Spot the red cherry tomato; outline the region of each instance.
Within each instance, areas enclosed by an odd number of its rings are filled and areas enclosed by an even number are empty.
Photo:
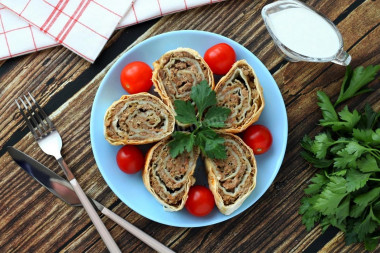
[[[141,92],[145,92],[149,91],[152,85],[152,70],[149,65],[143,62],[137,61],[128,64],[124,67],[121,73],[120,77],[121,85],[128,93],[133,94]]]
[[[213,72],[213,73],[218,75],[222,75],[226,74],[235,62],[236,60],[236,54],[233,48],[227,44],[225,43],[221,43],[213,46],[206,51],[204,57],[205,60]]]
[[[262,154],[268,151],[272,144],[273,140],[272,136],[268,128],[262,125],[251,125],[244,133],[243,140],[253,151],[256,155]]]
[[[210,213],[213,209],[215,205],[215,203],[213,195],[211,191],[206,187],[198,185],[190,187],[188,198],[185,205],[186,208],[192,215],[197,216],[204,216]]]
[[[118,152],[116,158],[117,163],[119,168],[124,172],[128,174],[132,174],[137,172],[143,168],[144,166],[145,159],[143,153],[135,146],[130,145],[126,145],[121,148]]]

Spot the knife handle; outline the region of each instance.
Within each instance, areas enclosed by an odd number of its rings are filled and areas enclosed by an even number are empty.
[[[105,207],[102,209],[102,213],[108,217],[121,226],[129,232],[145,243],[153,249],[161,253],[175,253],[175,252],[144,232],[113,212]]]
[[[115,252],[120,253],[122,252],[120,250],[107,229],[95,210],[93,206],[90,202],[88,198],[85,194],[75,178],[71,180],[70,179],[70,183],[73,187],[73,188],[82,204],[90,218],[100,235],[108,249],[111,253]]]

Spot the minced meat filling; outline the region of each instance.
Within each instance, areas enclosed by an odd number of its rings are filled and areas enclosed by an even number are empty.
[[[136,101],[126,100],[120,102],[115,106],[111,112],[110,119],[106,123],[106,127],[107,135],[111,138],[115,138],[127,136],[133,139],[144,139],[156,136],[163,132],[168,131],[164,127],[168,122],[165,121],[169,120],[163,113],[162,108],[153,105],[148,103],[139,102],[137,97]],[[113,128],[111,123],[115,120],[115,115],[118,115],[117,123],[116,125],[117,129]],[[116,131],[121,131],[125,135],[120,137],[120,132],[119,133]],[[128,101],[129,105],[123,110],[127,102]],[[152,100],[147,100],[154,103],[156,102]]]
[[[227,158],[224,160],[214,160],[217,169],[221,176],[219,180],[220,187],[218,187],[218,192],[222,198],[225,205],[229,205],[234,203],[239,197],[244,195],[248,192],[251,187],[253,183],[253,175],[248,177],[243,183],[242,181],[245,174],[248,173],[248,169],[254,167],[254,164],[249,163],[249,164],[242,160],[241,159],[240,168],[238,168],[239,163],[233,153],[239,158],[243,157],[247,157],[250,162],[250,153],[239,143],[235,140],[235,145],[229,142],[225,142],[227,153]],[[238,186],[240,186],[240,190],[237,194],[233,194]],[[244,154],[236,147],[239,146],[243,149]],[[235,172],[237,174],[232,177],[225,179],[228,177]],[[223,188],[229,193],[231,193],[231,195],[224,193]],[[238,172],[234,170],[239,169]],[[252,170],[251,173],[255,173]]]
[[[223,106],[228,108],[231,110],[231,114],[229,116],[226,121],[225,128],[236,127],[240,126],[244,124],[244,118],[250,118],[255,112],[254,103],[261,103],[256,99],[258,96],[258,92],[254,86],[254,77],[247,65],[244,65],[237,68],[243,71],[243,75],[248,79],[248,84],[246,84],[244,79],[241,76],[240,72],[236,71],[229,77],[230,79],[225,84],[220,86],[215,90],[217,97],[218,106]],[[251,98],[249,101],[249,92],[251,92]],[[262,105],[258,104],[256,108],[258,108]]]
[[[165,202],[171,205],[176,206],[180,205],[183,197],[185,193],[185,185],[189,182],[185,177],[188,172],[190,168],[192,158],[190,154],[186,152],[174,158],[170,157],[169,148],[167,144],[163,145],[155,148],[149,166],[153,169],[151,169],[149,174],[151,186],[154,192]]]
[[[191,54],[187,52],[184,51],[180,52],[174,52],[170,54],[165,55],[161,61],[163,68],[159,70],[159,76],[162,82],[166,92],[168,96],[173,103],[175,99],[190,100],[190,94],[192,86],[196,85],[208,77],[208,72],[207,67],[198,60]]]

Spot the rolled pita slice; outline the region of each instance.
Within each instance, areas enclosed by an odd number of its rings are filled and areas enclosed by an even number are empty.
[[[167,138],[168,139],[162,140],[153,146],[149,151],[146,158],[145,166],[142,173],[143,182],[148,191],[161,203],[166,211],[180,211],[184,206],[188,197],[188,193],[190,188],[195,182],[193,175],[196,165],[197,159],[200,153],[198,148],[194,148],[191,153],[185,152],[174,158],[170,156],[168,143],[169,143],[171,139]]]
[[[234,133],[238,133],[243,131],[250,126],[250,125],[258,120],[265,105],[263,93],[263,89],[252,67],[244,60],[238,60],[229,71],[218,83],[215,88],[218,106],[223,106],[230,109],[231,113],[226,121],[225,127],[221,129],[223,132]]]
[[[225,139],[225,144],[227,155],[227,159],[215,159],[205,158],[205,164],[208,176],[209,187],[213,194],[217,206],[221,213],[228,215],[232,213],[241,206],[254,189],[256,185],[256,180],[257,170],[255,157],[251,149],[237,136],[225,133],[220,135]]]
[[[150,143],[158,141],[168,136],[174,131],[175,121],[174,113],[158,98],[148,93],[144,92],[132,95],[125,95],[111,105],[106,112],[104,122],[104,132],[106,140],[113,145],[120,145],[133,144],[137,145]]]
[[[163,101],[174,111],[174,101],[178,99],[187,101],[191,100],[190,95],[192,87],[200,83],[201,81],[206,80],[212,89],[214,88],[214,79],[212,71],[204,60],[197,51],[187,48],[179,48],[168,52],[161,56],[157,61],[153,63],[154,69],[152,79],[155,89],[159,94]],[[177,122],[180,126],[184,126],[184,125]]]

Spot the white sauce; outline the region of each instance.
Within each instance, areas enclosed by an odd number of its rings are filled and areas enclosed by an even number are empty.
[[[275,35],[281,42],[283,44],[290,49],[298,53],[309,57],[318,58],[325,58],[333,56],[337,53],[340,47],[339,37],[333,27],[323,18],[318,14],[305,8],[290,8],[279,11],[275,13],[269,14],[269,18],[272,24],[272,30]]]

